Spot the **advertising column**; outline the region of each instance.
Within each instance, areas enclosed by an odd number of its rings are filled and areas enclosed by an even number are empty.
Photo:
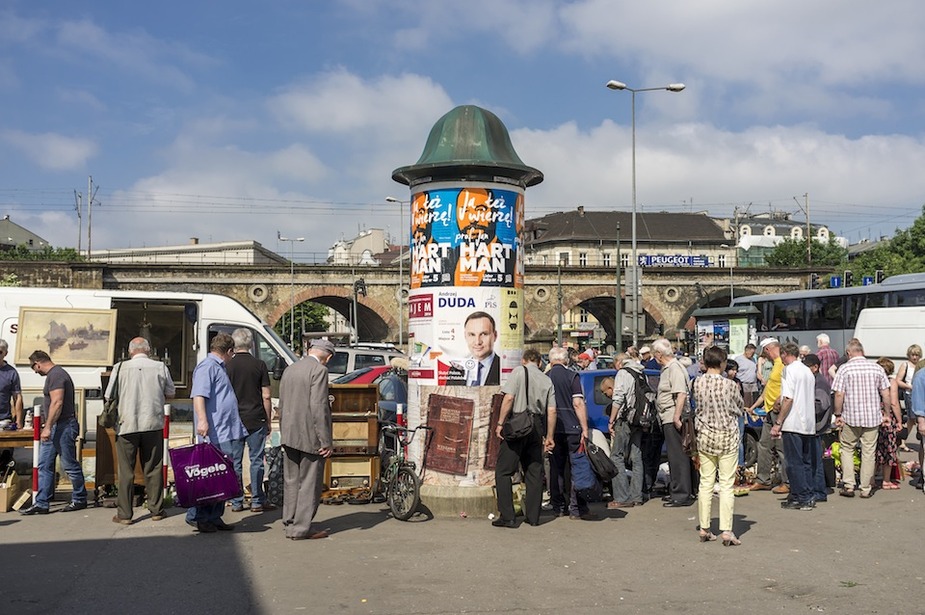
[[[520,365],[523,343],[523,260],[521,234],[523,230],[523,192],[506,185],[448,183],[430,186],[412,195],[409,330],[412,352],[409,379],[416,394],[409,401],[409,414],[436,429],[427,457],[428,475],[432,484],[492,485],[495,455],[490,437],[492,400],[511,371]]]

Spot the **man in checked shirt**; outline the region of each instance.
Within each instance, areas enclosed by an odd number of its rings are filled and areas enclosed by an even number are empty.
[[[853,339],[846,344],[847,363],[838,368],[832,386],[834,393],[834,415],[836,419],[836,426],[840,431],[841,461],[843,486],[839,494],[846,497],[853,497],[855,488],[854,471],[854,450],[859,439],[861,445],[860,498],[871,498],[877,440],[880,426],[886,422],[890,411],[889,382],[884,371],[879,365],[865,357],[863,347],[859,340]]]

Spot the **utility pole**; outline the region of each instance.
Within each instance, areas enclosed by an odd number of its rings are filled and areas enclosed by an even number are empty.
[[[99,190],[99,186],[96,186],[96,190],[94,190],[92,176],[88,176],[88,192],[87,190],[88,197],[87,201],[88,205],[88,240],[87,257],[89,260],[92,246],[92,207],[96,192]]]
[[[81,203],[82,195],[74,189],[75,205],[77,213],[78,221],[78,236],[77,253],[80,254],[82,247],[82,222]]]
[[[804,192],[806,221],[807,251],[807,258],[808,266],[812,264],[811,246],[812,240],[808,194]]]

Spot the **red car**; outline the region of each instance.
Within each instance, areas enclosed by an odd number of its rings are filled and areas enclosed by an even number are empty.
[[[394,369],[389,365],[367,367],[358,369],[338,377],[331,381],[332,384],[374,384],[381,375]]]

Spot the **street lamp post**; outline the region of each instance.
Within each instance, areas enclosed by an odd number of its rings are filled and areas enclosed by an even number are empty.
[[[278,242],[290,242],[290,348],[295,349],[294,336],[294,262],[293,258],[294,252],[294,242],[304,242],[304,237],[294,238],[290,238],[282,237],[278,230]]]
[[[620,262],[620,226],[617,222],[616,229],[615,266],[616,287],[615,296],[615,355],[622,353],[622,308]]]
[[[632,93],[631,113],[632,135],[632,203],[631,258],[633,309],[633,345],[638,347],[639,286],[639,275],[637,252],[637,211],[636,188],[636,136],[635,101],[637,92],[657,91],[662,90],[673,92],[679,92],[685,89],[685,85],[681,83],[670,84],[666,86],[649,88],[630,88],[625,83],[615,80],[611,80],[606,83],[606,87],[612,90],[626,90]]]
[[[721,244],[721,248],[733,251],[733,254],[730,256],[729,261],[730,287],[730,308],[733,304],[734,300],[734,278],[733,276],[734,258],[736,254],[735,250],[736,250],[735,246],[731,246],[727,244]]]
[[[406,231],[403,221],[404,208],[406,204],[410,204],[410,201],[402,201],[394,197],[388,196],[385,200],[391,203],[396,203],[399,205],[400,215],[399,246],[399,284],[398,288],[399,328],[399,348],[404,352],[403,345],[404,310],[403,293],[404,278],[403,275],[403,259],[404,239]]]

